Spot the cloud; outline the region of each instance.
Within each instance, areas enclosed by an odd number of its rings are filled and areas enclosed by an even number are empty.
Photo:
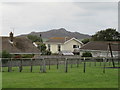
[[[2,22],[3,30],[2,34],[4,35],[8,35],[8,33],[12,30],[9,28],[14,27],[15,29],[15,33],[16,35],[24,33],[29,33],[34,30],[35,31],[44,31],[56,28],[61,28],[63,27],[70,31],[77,31],[81,33],[89,34],[93,34],[99,30],[108,28],[109,27],[117,28],[117,3],[88,3],[62,2],[44,2],[32,3],[28,2],[26,3],[3,3],[2,7],[3,13],[3,18],[2,16],[3,21]]]

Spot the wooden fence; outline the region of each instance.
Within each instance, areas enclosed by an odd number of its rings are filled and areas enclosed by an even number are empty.
[[[22,72],[23,68],[23,66],[30,66],[30,72],[34,71],[33,70],[33,66],[40,66],[40,72],[44,72],[43,73],[47,72],[46,69],[46,65],[48,65],[50,71],[51,67],[51,65],[56,65],[57,69],[60,67],[58,66],[62,64],[63,66],[64,64],[64,70],[67,74],[68,70],[68,65],[71,65],[71,69],[73,64],[76,64],[76,67],[79,67],[79,64],[83,63],[83,71],[85,74],[86,70],[86,62],[89,62],[89,66],[91,66],[91,62],[94,62],[94,66],[96,66],[96,62],[99,62],[101,66],[101,63],[104,63],[103,68],[103,73],[105,73],[106,62],[110,62],[111,64],[112,60],[113,60],[119,64],[119,59],[117,58],[103,58],[105,57],[97,58],[88,58],[77,56],[41,56],[38,58],[1,58],[2,64],[1,66],[4,67],[8,67],[8,72],[12,72],[12,67],[19,67],[19,72]]]

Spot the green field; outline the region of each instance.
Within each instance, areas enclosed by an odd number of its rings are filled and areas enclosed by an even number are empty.
[[[68,68],[68,73],[65,73],[64,71],[64,67],[63,65],[59,66],[59,68],[57,71],[56,66],[56,65],[51,66],[51,68],[52,69],[48,70],[48,66],[46,67],[47,71],[46,73],[40,73],[40,67],[38,66],[34,66],[33,68],[33,72],[30,72],[30,67],[23,67],[23,71],[21,72],[19,72],[18,67],[14,67],[13,70],[15,71],[11,72],[7,72],[7,68],[3,68],[2,78],[3,82],[2,81],[3,88],[118,88],[118,69],[106,68],[105,73],[103,73],[103,66],[99,66],[101,65],[98,63],[97,63],[96,67],[93,62],[91,66],[89,65],[91,64],[87,63],[86,68],[86,73],[83,73],[83,64],[80,64],[78,68],[74,64],[72,68],[71,68],[70,64]],[[109,64],[107,64],[107,67],[109,67]]]

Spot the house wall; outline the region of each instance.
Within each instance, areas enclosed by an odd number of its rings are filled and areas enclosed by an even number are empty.
[[[108,57],[111,57],[110,51],[109,54],[107,51],[103,51],[93,50],[95,51],[87,50],[81,50],[80,53],[81,56],[83,52],[84,53],[86,51],[91,52],[93,57],[107,57],[107,53],[108,53]],[[113,55],[113,57],[118,57],[118,53],[120,53],[120,52],[116,51],[112,51]]]
[[[72,51],[73,53],[74,50],[73,45],[79,45],[79,48],[83,45],[78,42],[74,40],[70,40],[70,41],[64,44],[61,44],[61,51],[66,50]],[[47,50],[48,48],[48,44],[50,44],[51,48],[50,49],[52,53],[58,53],[58,44],[60,43],[46,43]]]
[[[58,53],[59,52],[58,49],[58,44],[51,44],[51,52],[54,53]],[[61,44],[60,43],[61,47],[61,52],[63,49],[63,45]]]
[[[56,43],[46,43],[47,51],[48,49],[48,44],[50,44],[50,51],[53,53],[58,53],[58,44]],[[63,45],[61,43],[61,52],[63,49]]]
[[[79,45],[79,48],[81,48],[82,44],[81,44],[78,42],[74,40],[72,40],[68,42],[63,45],[63,50],[69,50],[73,52],[74,50],[73,45]]]

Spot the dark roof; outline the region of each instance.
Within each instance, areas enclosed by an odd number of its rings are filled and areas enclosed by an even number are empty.
[[[120,42],[112,41],[114,42],[102,41],[93,41],[89,42],[80,48],[80,49],[87,50],[108,50],[108,44],[110,43],[112,51],[120,51]]]
[[[13,43],[10,42],[10,38],[8,37],[2,37],[2,50],[8,51],[9,53],[16,54],[39,54],[40,53],[39,49],[34,46],[30,40],[24,37],[14,37],[13,39]]]
[[[71,39],[72,38],[66,37],[53,37],[51,38],[45,42],[50,42],[59,43],[63,43]]]

